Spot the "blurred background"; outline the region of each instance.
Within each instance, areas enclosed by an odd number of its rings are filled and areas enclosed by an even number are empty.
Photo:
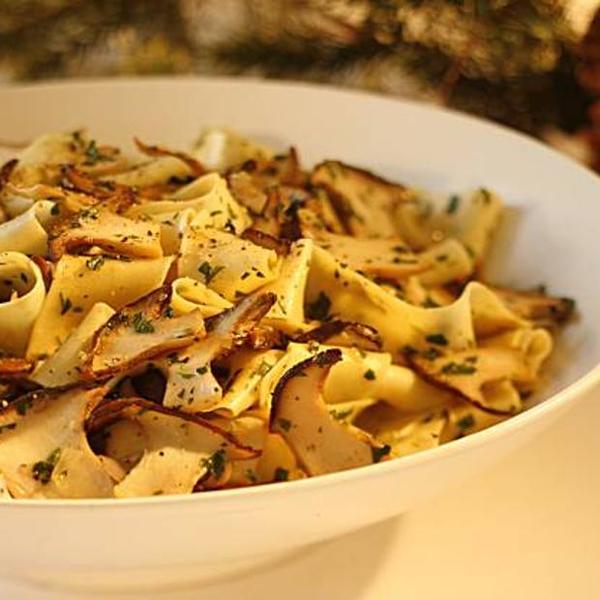
[[[600,171],[600,15],[595,16],[600,0],[139,0],[0,0],[0,82],[26,81],[50,78],[176,74],[221,74],[314,81],[369,90],[441,104],[489,118],[539,137]]]

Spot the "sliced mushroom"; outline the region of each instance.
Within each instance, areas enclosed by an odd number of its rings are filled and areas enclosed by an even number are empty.
[[[227,180],[230,191],[235,200],[248,209],[251,214],[258,215],[262,213],[266,206],[268,199],[267,193],[254,180],[250,173],[243,171],[228,174]]]
[[[501,347],[482,347],[471,350],[446,354],[434,348],[421,353],[414,353],[409,356],[410,363],[425,380],[431,383],[456,392],[480,409],[499,415],[512,414],[519,411],[521,407],[518,393],[499,394],[495,392],[490,396],[485,391],[491,385],[503,381],[515,382],[520,384],[531,385],[535,378],[535,374],[524,359],[522,352]]]
[[[136,137],[134,140],[136,146],[140,151],[148,156],[155,157],[163,157],[167,156],[174,157],[184,162],[189,168],[192,174],[197,177],[205,174],[206,170],[202,164],[196,159],[186,153],[178,151],[174,151],[155,145],[148,145],[143,143]]]
[[[255,229],[248,229],[243,233],[242,237],[252,242],[252,243],[267,249],[275,251],[279,256],[285,256],[289,254],[291,243],[287,240],[285,240],[274,237],[262,231]]]
[[[88,206],[99,205],[116,213],[122,213],[137,203],[137,194],[132,187],[115,183],[110,181],[103,181],[92,178],[88,173],[84,173],[71,165],[62,166],[61,173],[62,177],[61,184],[66,191],[73,191],[79,195],[71,199],[68,193],[65,198],[65,204],[73,210],[80,204],[80,209]]]
[[[58,260],[65,253],[75,254],[96,247],[113,254],[141,258],[158,258],[162,256],[162,248],[160,242],[160,228],[158,224],[144,221],[136,221],[116,214],[108,210],[103,210],[92,207],[79,213],[72,219],[62,222],[58,230],[53,231],[54,236],[49,245],[50,253],[53,260]]]
[[[328,409],[321,397],[322,388],[331,367],[342,358],[341,352],[335,348],[316,355],[294,366],[284,374],[273,392],[273,398],[270,427],[271,431],[279,433],[284,437],[309,475],[317,475],[340,471],[377,462],[389,453],[389,448],[378,444],[365,432],[337,421],[330,416]]]
[[[412,195],[404,186],[390,182],[365,170],[336,161],[326,161],[314,167],[310,180],[313,185],[325,188],[347,230],[357,237],[393,237],[397,235],[394,219],[394,213],[399,205],[413,201]]]
[[[205,336],[204,320],[200,309],[178,317],[170,317],[168,309],[170,298],[170,286],[163,286],[145,297],[123,308],[108,321],[96,335],[90,355],[83,374],[93,379],[105,377],[128,368],[157,356],[166,354],[187,346]]]
[[[168,407],[176,407],[187,412],[204,412],[216,409],[222,398],[222,388],[212,373],[211,364],[214,359],[226,353],[244,341],[247,335],[268,311],[275,301],[273,294],[263,294],[246,298],[232,308],[210,319],[207,323],[208,333],[206,337],[171,356],[167,361],[168,380],[163,404]]]
[[[326,343],[333,346],[355,347],[368,351],[380,351],[382,348],[382,340],[377,331],[373,328],[367,325],[360,323],[355,323],[338,320],[331,320],[320,325],[295,337],[294,341],[298,343],[304,343],[317,342],[321,344]]]
[[[20,498],[43,497],[107,497],[112,495],[114,480],[107,471],[106,465],[93,453],[88,444],[84,429],[84,422],[92,410],[102,399],[107,390],[103,387],[90,389],[80,387],[67,390],[33,392],[14,401],[0,413],[0,469],[6,480],[11,496]]]
[[[561,324],[567,321],[573,314],[575,310],[575,302],[569,298],[561,298],[549,296],[540,291],[520,291],[507,288],[493,287],[489,287],[505,304],[511,310],[519,316],[534,322],[537,326],[544,327]]]
[[[218,477],[230,461],[247,460],[260,456],[260,450],[242,444],[235,436],[209,421],[196,416],[173,410],[139,398],[117,399],[106,403],[93,414],[89,422],[90,430],[98,429],[110,423],[125,419],[135,423],[141,428],[144,450],[142,458],[115,488],[115,497],[130,497],[189,493],[194,490],[199,479],[207,475]]]

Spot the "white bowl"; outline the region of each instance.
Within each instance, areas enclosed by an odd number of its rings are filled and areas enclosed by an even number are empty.
[[[362,165],[397,180],[447,193],[481,185],[497,190],[515,210],[501,234],[490,274],[499,282],[527,287],[544,281],[552,292],[576,297],[582,318],[566,328],[550,368],[551,376],[537,405],[504,423],[441,447],[398,460],[308,480],[187,496],[111,501],[17,501],[0,503],[0,567],[6,576],[92,589],[183,584],[189,581],[234,574],[250,566],[391,517],[418,505],[422,500],[488,466],[535,435],[596,386],[600,377],[600,306],[596,276],[600,271],[600,181],[589,171],[529,138],[475,119],[436,108],[358,93],[304,85],[209,79],[158,79],[63,83],[0,90],[0,140],[26,140],[43,132],[89,126],[98,138],[125,144],[134,134],[145,140],[187,146],[205,124],[224,124],[277,146],[297,145],[306,164],[328,157]]]

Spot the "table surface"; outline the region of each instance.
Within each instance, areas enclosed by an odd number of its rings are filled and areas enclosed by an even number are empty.
[[[291,560],[228,583],[221,583],[198,589],[156,594],[156,600],[221,600],[225,599],[264,600],[283,597],[287,600],[322,599],[369,600],[393,598],[414,599],[507,600],[583,600],[600,598],[600,447],[600,400],[585,400],[533,442],[487,472],[404,516],[321,545]],[[82,595],[51,592],[0,580],[0,598],[14,600],[74,600]],[[153,596],[146,593],[142,595],[110,596],[111,600],[152,600]]]

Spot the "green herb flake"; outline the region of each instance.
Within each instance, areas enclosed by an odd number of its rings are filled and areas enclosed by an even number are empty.
[[[475,373],[477,369],[471,364],[451,362],[444,365],[441,370],[442,373],[448,375],[471,375]]]
[[[215,278],[217,274],[225,268],[224,266],[218,266],[212,267],[206,260],[198,267],[198,271],[203,275],[205,280],[205,284],[207,285]]]
[[[138,333],[143,334],[153,333],[155,331],[154,327],[149,320],[145,318],[141,312],[133,314],[132,321],[132,326],[134,330]]]
[[[391,447],[387,444],[385,445],[371,448],[373,463],[377,463],[381,461],[385,457],[389,455],[391,451]]]
[[[457,195],[451,195],[448,200],[448,203],[446,209],[446,213],[449,214],[454,214],[458,210],[460,203],[460,197]]]
[[[283,430],[287,432],[291,429],[292,425],[292,422],[288,419],[282,418],[278,418],[277,421],[279,425]]]
[[[221,478],[225,470],[226,461],[225,452],[224,450],[219,450],[206,459],[203,459],[202,464],[213,477],[217,480]]]
[[[376,375],[374,371],[372,369],[368,369],[363,375],[364,379],[371,381],[375,380],[376,379]]]
[[[289,471],[283,468],[279,467],[277,467],[274,473],[274,480],[277,482],[287,481],[289,478]]]
[[[88,144],[84,152],[85,156],[84,164],[89,165],[87,166],[95,165],[97,162],[110,160],[110,157],[103,154],[98,147],[95,140],[91,140]]]
[[[72,301],[67,297],[63,296],[62,292],[60,292],[59,295],[60,304],[61,306],[60,311],[60,315],[62,316],[66,314],[72,307]]]
[[[32,467],[32,475],[35,480],[45,485],[49,482],[55,467],[60,457],[61,452],[60,448],[56,448],[45,460],[36,462]]]
[[[480,191],[481,196],[483,199],[484,204],[489,204],[491,200],[492,196],[491,192],[485,188],[481,188]]]
[[[448,346],[448,341],[444,334],[440,333],[435,334],[431,334],[427,335],[425,339],[429,343],[441,346]]]
[[[424,359],[431,361],[435,360],[441,356],[441,353],[436,348],[432,347],[424,351],[421,355]]]
[[[253,483],[258,483],[258,477],[256,473],[251,469],[246,469],[244,474],[245,474],[246,479]]]
[[[325,321],[330,317],[331,302],[329,298],[322,290],[315,301],[307,305],[306,310],[307,316],[311,319],[321,321]]]
[[[15,401],[14,403],[17,414],[23,417],[32,406],[33,402],[31,398],[22,398]]]
[[[475,420],[472,414],[467,414],[456,422],[456,425],[459,429],[464,430],[468,429],[474,426],[475,424]]]

